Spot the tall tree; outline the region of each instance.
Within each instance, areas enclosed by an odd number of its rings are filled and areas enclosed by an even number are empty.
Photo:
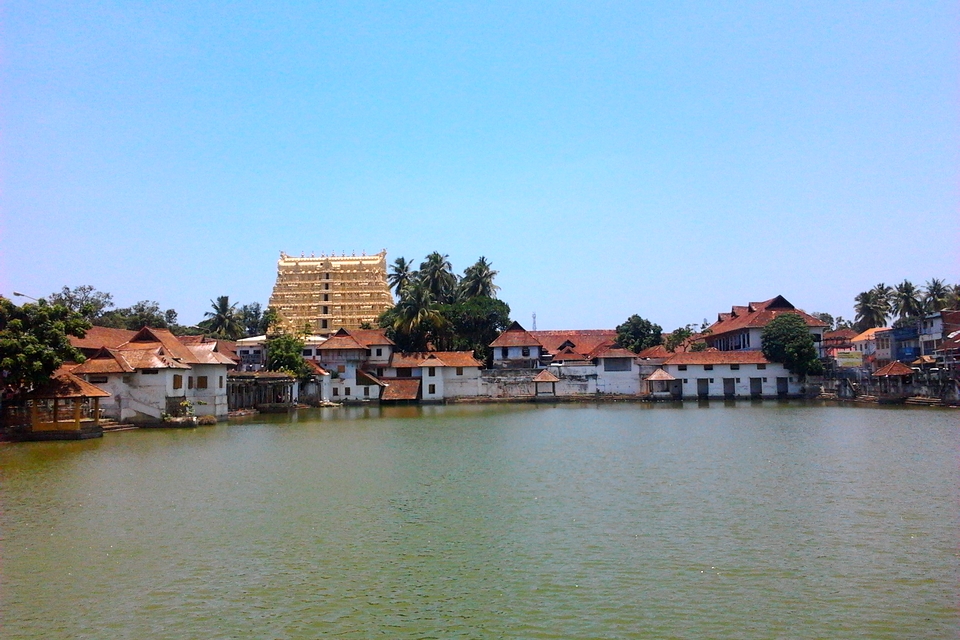
[[[440,311],[440,306],[434,299],[430,291],[424,282],[417,280],[408,285],[403,291],[399,302],[392,308],[384,312],[379,319],[380,326],[388,329],[388,335],[394,340],[401,351],[425,351],[431,342],[436,348],[444,349],[451,338],[449,323]]]
[[[246,336],[254,336],[260,333],[263,314],[261,306],[259,302],[253,302],[242,306],[239,311],[240,319],[243,325]]]
[[[934,278],[926,282],[923,293],[923,300],[927,312],[934,313],[947,307],[948,297],[949,294],[948,287],[943,280]]]
[[[78,313],[90,322],[94,322],[99,318],[109,309],[113,307],[113,299],[110,293],[102,292],[89,285],[83,285],[71,289],[65,286],[60,291],[49,296],[49,304],[54,305],[62,305],[71,311]]]
[[[211,333],[218,337],[229,340],[236,340],[244,335],[245,329],[241,318],[236,309],[236,304],[230,304],[228,296],[219,296],[215,302],[211,300],[212,311],[205,312],[205,323]]]
[[[781,363],[791,372],[801,376],[823,374],[823,368],[818,356],[814,340],[805,322],[799,315],[790,313],[778,316],[766,325],[761,333],[762,353],[769,361]]]
[[[509,306],[505,302],[486,296],[475,296],[452,304],[442,306],[440,310],[451,330],[452,336],[452,348],[459,350],[472,350],[479,360],[492,364],[492,353],[489,346],[511,323]]]
[[[284,371],[298,378],[303,379],[310,375],[310,368],[303,358],[302,354],[305,342],[300,337],[292,334],[280,334],[269,337],[266,341],[265,346],[267,356],[267,370],[272,371]]]
[[[909,280],[905,280],[896,286],[892,298],[892,310],[902,320],[907,320],[919,318],[924,314],[919,292],[915,286]]]
[[[97,325],[118,328],[123,328],[131,330],[138,330],[143,327],[160,328],[169,328],[166,320],[167,314],[161,310],[159,304],[155,301],[144,300],[136,303],[130,307],[111,310],[103,314],[97,321]]]
[[[413,265],[403,257],[398,257],[391,266],[390,272],[387,276],[387,281],[389,285],[394,291],[395,295],[399,298],[402,292],[417,276],[417,272],[413,270]]]
[[[84,337],[91,324],[81,314],[62,305],[51,305],[44,299],[18,307],[8,299],[0,297],[0,385],[16,393],[46,381],[66,361],[83,362],[84,356],[70,344],[69,336]]]
[[[862,331],[872,328],[885,326],[891,310],[890,298],[892,293],[892,288],[880,282],[872,289],[858,294],[855,299],[856,323],[857,330]]]
[[[668,335],[664,344],[668,351],[673,352],[691,338],[693,334],[692,325],[688,325],[686,326],[677,328]]]
[[[452,266],[447,255],[434,252],[427,256],[420,266],[419,280],[426,288],[435,302],[443,304],[452,302],[458,284],[456,275],[452,271]]]
[[[663,343],[662,327],[634,314],[616,328],[617,337],[616,342],[618,346],[637,353],[647,348],[658,345]]]
[[[496,298],[496,292],[501,288],[494,284],[494,279],[498,272],[492,269],[490,264],[485,257],[481,256],[475,264],[467,268],[460,283],[460,297],[465,299],[476,297]]]

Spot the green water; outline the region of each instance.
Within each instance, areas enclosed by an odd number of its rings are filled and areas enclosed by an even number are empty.
[[[143,430],[108,434],[100,441],[0,445],[0,636],[7,638],[713,638],[956,638],[959,632],[960,411],[774,404],[687,405],[466,406],[318,410],[186,430]]]

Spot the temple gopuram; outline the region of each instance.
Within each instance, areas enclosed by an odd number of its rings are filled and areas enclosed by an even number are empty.
[[[268,304],[277,310],[284,330],[297,332],[306,330],[315,335],[329,335],[340,328],[359,329],[362,323],[376,324],[377,316],[393,306],[393,298],[386,280],[386,250],[374,255],[348,256],[322,255],[318,257],[290,256],[281,252],[276,283]]]

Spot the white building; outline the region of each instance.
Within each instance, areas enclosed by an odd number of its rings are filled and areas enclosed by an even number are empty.
[[[803,387],[798,377],[787,370],[782,364],[769,362],[758,350],[728,351],[707,350],[707,351],[677,353],[663,361],[662,370],[674,378],[666,385],[673,399],[710,398],[761,398],[794,397],[802,395]]]
[[[209,414],[223,419],[228,414],[226,382],[227,372],[237,363],[217,351],[216,341],[184,345],[169,330],[143,328],[128,341],[114,348],[103,347],[71,372],[111,393],[111,397],[101,404],[104,415],[122,422],[139,423],[161,422],[163,415],[179,415],[190,413],[200,416]]]

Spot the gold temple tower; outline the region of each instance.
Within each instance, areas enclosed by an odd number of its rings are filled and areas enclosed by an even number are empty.
[[[386,249],[375,255],[347,256],[294,257],[281,252],[276,283],[268,304],[278,311],[282,327],[290,331],[302,331],[306,326],[314,335],[329,335],[340,328],[357,329],[365,322],[375,326],[377,318],[383,311],[393,307],[393,298],[386,280]]]

